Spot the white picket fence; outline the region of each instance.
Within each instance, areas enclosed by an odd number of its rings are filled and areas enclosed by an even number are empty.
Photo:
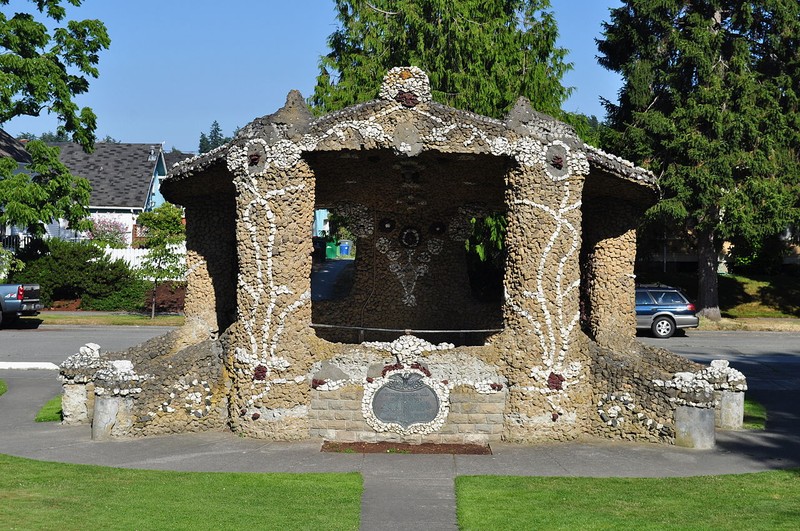
[[[107,247],[105,249],[105,254],[112,260],[123,260],[132,269],[136,269],[141,267],[148,252],[148,249],[135,249],[131,248],[119,249],[114,249]],[[186,248],[184,243],[175,249],[176,252],[182,255],[185,261]],[[171,280],[185,280],[185,276],[181,278],[173,279]]]

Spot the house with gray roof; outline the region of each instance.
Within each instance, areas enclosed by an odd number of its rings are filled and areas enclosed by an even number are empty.
[[[93,153],[86,153],[79,144],[68,142],[54,142],[47,145],[60,148],[60,159],[70,170],[72,174],[88,179],[93,189],[89,207],[92,219],[97,220],[102,219],[115,221],[125,228],[128,244],[132,241],[133,232],[138,215],[144,211],[151,210],[164,202],[160,192],[160,183],[171,166],[191,155],[175,151],[165,153],[159,143],[119,143],[97,142]],[[4,131],[0,130],[0,156],[14,158],[21,166],[30,163],[31,159],[23,143]],[[67,239],[82,239],[85,235],[69,230],[64,220],[54,220],[46,226],[47,236]],[[9,226],[5,232],[13,236],[24,235],[24,230]]]
[[[48,143],[60,149],[60,159],[74,174],[88,179],[93,188],[89,208],[93,219],[113,220],[126,227],[127,241],[131,242],[136,219],[141,212],[151,210],[164,202],[159,190],[161,180],[167,175],[168,165],[161,144],[125,143],[96,143],[93,153],[86,153],[77,143]],[[47,227],[49,236],[70,238],[79,237],[66,229],[63,222],[54,222]],[[168,155],[175,161],[190,155],[173,152]]]
[[[24,144],[0,128],[0,157],[11,157],[19,163],[31,163],[31,158],[25,149]]]

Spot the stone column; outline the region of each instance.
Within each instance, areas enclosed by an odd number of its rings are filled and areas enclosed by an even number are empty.
[[[186,202],[185,211],[187,222],[187,291],[185,305],[186,320],[198,320],[213,333],[222,332],[235,321],[236,311],[236,291],[237,269],[235,225],[236,216],[234,197],[222,194],[213,198],[195,198]]]
[[[675,414],[675,444],[679,446],[697,449],[712,449],[715,445],[715,436],[714,409],[710,408],[698,407],[683,405],[677,407]]]
[[[715,417],[716,427],[727,430],[740,430],[743,426],[745,393],[728,390],[724,390],[716,392],[716,396],[719,403],[715,411]]]
[[[86,383],[64,383],[62,386],[62,423],[68,425],[79,425],[91,423],[94,410],[94,384],[90,382]]]
[[[132,414],[133,404],[133,398],[116,395],[104,395],[96,396],[92,425],[91,436],[93,440],[100,441],[122,436],[129,435],[130,428],[133,424]]]
[[[572,402],[582,368],[578,344],[579,330],[579,256],[581,221],[580,201],[583,178],[550,171],[546,168],[525,168],[516,170],[507,177],[506,200],[508,215],[507,247],[509,252],[504,283],[506,292],[504,314],[506,329],[503,335],[507,367],[505,375],[509,382],[509,395],[506,419],[506,437],[516,441],[550,440],[564,438],[566,433],[576,430],[578,419],[585,417],[576,411],[576,402]],[[557,155],[549,154],[547,160],[554,160]],[[569,158],[563,152],[561,160]]]
[[[635,284],[634,267],[636,255],[636,224],[638,217],[636,209],[623,200],[604,197],[591,197],[584,203],[584,240],[582,252],[585,263],[583,270],[584,294],[584,312],[588,320],[590,335],[602,346],[607,348],[624,347],[635,339]]]
[[[236,229],[239,263],[239,279],[237,293],[238,321],[231,339],[231,372],[234,384],[231,421],[236,430],[254,436],[275,439],[308,438],[307,409],[310,389],[305,377],[313,361],[309,343],[312,336],[310,279],[312,245],[310,230],[313,221],[314,189],[311,170],[303,160],[285,168],[267,165],[263,143],[256,142],[245,147],[253,157],[259,156],[260,164],[246,167],[253,176],[237,178],[237,225]]]

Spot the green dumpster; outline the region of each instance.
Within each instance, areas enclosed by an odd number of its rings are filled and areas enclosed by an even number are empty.
[[[335,242],[326,242],[326,259],[334,259],[338,257],[339,252],[339,248]]]

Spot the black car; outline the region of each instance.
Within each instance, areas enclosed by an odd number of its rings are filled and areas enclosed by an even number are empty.
[[[693,328],[699,326],[699,318],[695,315],[696,308],[677,288],[661,285],[641,285],[636,287],[636,329],[649,329],[656,338],[670,338],[677,329]]]

